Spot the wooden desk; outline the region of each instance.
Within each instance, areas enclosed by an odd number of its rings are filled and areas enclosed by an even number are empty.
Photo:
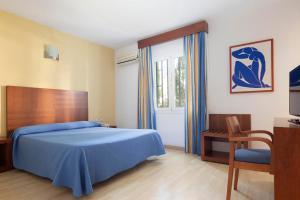
[[[300,126],[294,125],[288,122],[288,118],[275,118],[274,123],[274,137],[273,146],[274,144],[273,161],[275,198],[275,200],[300,200]]]

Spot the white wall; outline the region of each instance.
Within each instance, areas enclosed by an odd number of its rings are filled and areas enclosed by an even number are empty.
[[[183,110],[179,111],[157,111],[157,129],[161,136],[164,144],[182,147],[184,147],[184,114]],[[183,39],[178,39],[176,40],[157,45],[152,47],[152,56],[153,62],[165,59],[178,57],[183,56]],[[154,62],[153,65],[154,67]]]
[[[300,64],[300,1],[296,0],[271,0],[269,1],[260,1],[260,5],[255,1],[242,1],[230,10],[224,10],[215,16],[210,16],[206,19],[209,25],[209,32],[207,41],[208,47],[208,109],[208,113],[248,113],[252,114],[252,129],[266,129],[272,131],[273,117],[280,117],[289,116],[288,111],[288,74],[290,70]],[[270,38],[274,38],[274,57],[275,91],[271,93],[238,94],[230,95],[229,90],[229,47],[232,45],[260,40]],[[137,64],[122,67],[116,67],[116,83],[117,109],[116,107],[117,124],[122,127],[136,127],[137,89]],[[173,129],[166,128],[162,131],[172,136]],[[115,52],[117,54],[122,50],[119,50]],[[133,47],[137,45],[132,45],[127,48]]]
[[[239,5],[231,10],[224,11],[218,15],[208,19],[209,26],[208,43],[208,113],[248,113],[252,114],[252,129],[265,129],[273,131],[273,118],[289,116],[288,90],[289,76],[289,71],[300,64],[300,1],[275,1],[259,5],[248,1],[246,6]],[[229,78],[229,46],[269,38],[274,38],[274,57],[275,91],[271,93],[230,94]]]
[[[138,63],[129,63],[131,64],[116,65],[116,118],[117,126],[123,128],[137,128],[137,105],[138,85],[137,87],[138,79]],[[161,136],[164,143],[165,144],[183,147],[184,145],[184,113],[179,111],[177,112],[161,111],[157,111],[157,129]],[[153,46],[152,51],[152,55],[153,61],[164,59],[170,56],[175,57],[183,55],[183,43],[182,38],[174,41],[169,42],[159,45]],[[117,50],[115,56],[116,58],[121,56],[129,52],[137,51],[137,44],[133,44],[126,47]]]
[[[120,65],[116,65],[115,73],[116,77],[115,76],[116,84],[116,123],[118,127],[123,128],[137,128],[137,112],[138,104],[137,106],[138,100],[138,62]],[[126,47],[119,49],[115,51],[115,57],[117,58],[129,52],[137,51],[137,44],[133,44]]]

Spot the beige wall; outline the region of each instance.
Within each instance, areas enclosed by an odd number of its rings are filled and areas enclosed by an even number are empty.
[[[74,36],[69,35],[19,17],[4,12],[0,12],[0,82],[1,90],[0,107],[1,135],[5,135],[5,90],[4,86],[10,85],[75,90],[89,91],[89,119],[92,120],[102,119],[111,123],[115,123],[115,109],[114,50],[103,46],[97,45]],[[43,58],[43,48],[45,44],[51,44],[59,48],[60,52],[60,61],[56,61]]]

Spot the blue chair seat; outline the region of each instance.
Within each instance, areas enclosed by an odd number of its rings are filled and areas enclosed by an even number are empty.
[[[235,151],[235,160],[238,161],[253,163],[264,164],[270,164],[271,158],[271,154],[270,150],[260,149],[238,149],[236,150]]]

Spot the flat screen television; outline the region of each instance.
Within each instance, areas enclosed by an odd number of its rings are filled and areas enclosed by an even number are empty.
[[[298,66],[290,72],[289,83],[289,110],[290,114],[296,116],[300,116],[300,66]]]

